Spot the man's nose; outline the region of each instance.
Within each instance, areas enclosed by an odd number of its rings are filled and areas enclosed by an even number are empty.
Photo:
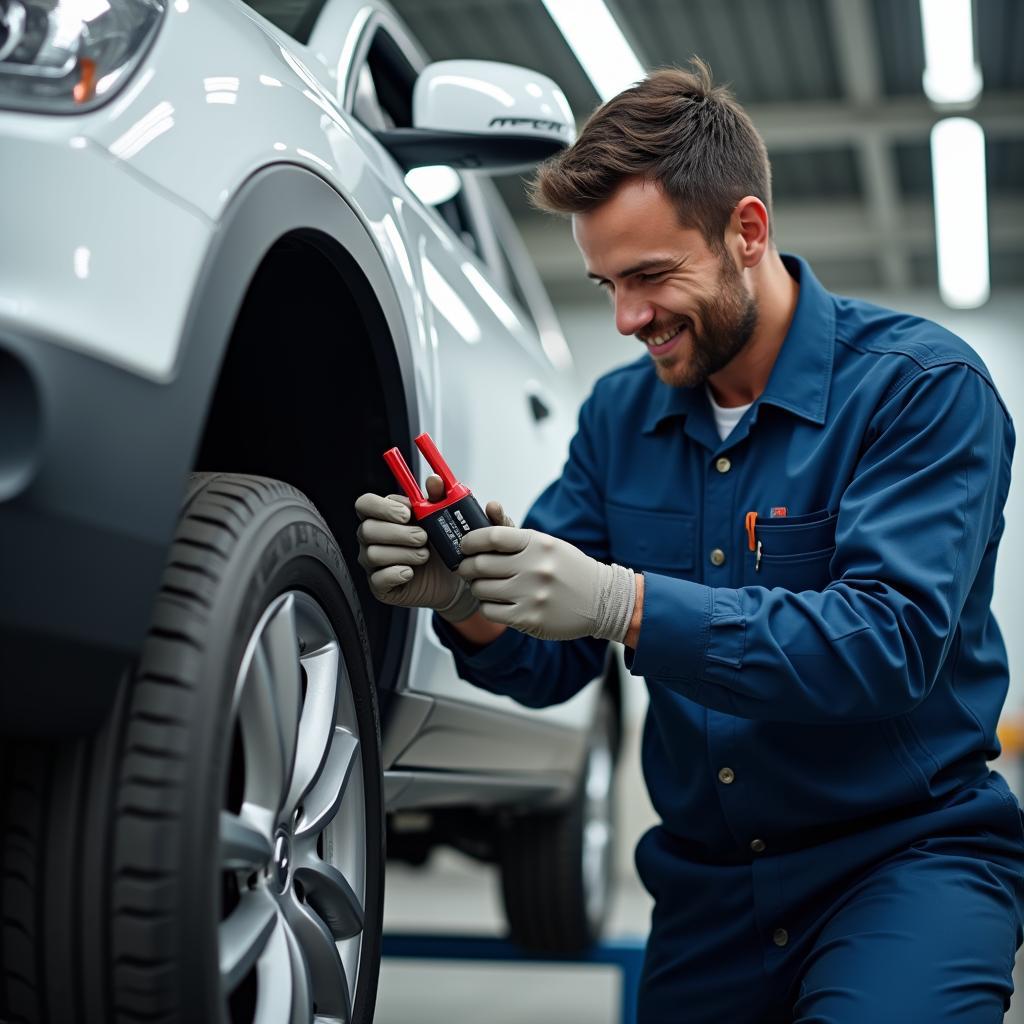
[[[621,335],[634,335],[652,322],[655,318],[655,310],[651,303],[619,291],[615,298],[615,310],[616,326]]]

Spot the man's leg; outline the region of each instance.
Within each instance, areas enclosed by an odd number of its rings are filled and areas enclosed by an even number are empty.
[[[798,1024],[1001,1024],[1013,989],[1011,977],[1015,952],[1021,941],[1020,907],[1022,900],[1019,845],[980,832],[975,836],[926,840],[885,864],[855,886],[836,906],[802,965],[793,1019]]]
[[[754,1024],[764,1019],[766,1002],[775,982],[764,972],[762,946],[754,916],[749,866],[717,867],[687,861],[661,829],[655,828],[645,835],[636,854],[642,880],[655,899],[638,1003],[637,1024]]]

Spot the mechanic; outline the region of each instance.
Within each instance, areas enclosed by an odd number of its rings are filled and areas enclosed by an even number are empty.
[[[617,329],[647,346],[641,358],[600,377],[582,408],[563,474],[538,497],[520,530],[491,501],[488,526],[463,538],[464,563],[454,575],[427,549],[402,497],[361,496],[360,555],[375,595],[385,602],[435,608],[434,627],[465,680],[537,708],[567,700],[601,671],[607,640],[622,641],[631,674],[645,677],[651,698],[643,736],[642,769],[661,823],[643,835],[635,856],[641,878],[655,900],[639,1008],[642,1023],[781,1021],[998,1024],[1009,1002],[1024,899],[1024,838],[1018,801],[987,763],[1000,751],[994,730],[1008,687],[1007,654],[989,605],[1015,435],[1006,409],[981,360],[967,344],[931,322],[827,293],[804,260],[779,253],[773,244],[770,169],[764,144],[745,112],[697,60],[691,70],[660,70],[596,110],[572,147],[542,166],[531,188],[539,207],[568,215],[588,273],[612,300]]]

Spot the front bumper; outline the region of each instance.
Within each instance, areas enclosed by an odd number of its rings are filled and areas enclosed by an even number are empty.
[[[0,253],[0,735],[53,735],[88,731],[101,721],[122,675],[139,650],[146,631],[202,414],[203,386],[216,372],[206,364],[190,376],[182,362],[182,338],[213,233],[213,224],[81,135],[100,113],[67,119],[0,112],[0,194],[17,198],[5,205]]]
[[[0,409],[0,435],[17,443],[1,442],[0,505],[0,735],[51,735],[86,731],[98,724],[110,702],[120,677],[137,653],[145,634],[177,513],[177,504],[166,495],[183,489],[188,460],[154,411],[166,402],[166,388],[74,351],[0,330],[0,368],[8,398],[19,389],[34,389],[34,399],[7,402]]]

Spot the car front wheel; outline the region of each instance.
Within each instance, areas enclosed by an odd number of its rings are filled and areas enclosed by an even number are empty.
[[[16,807],[40,823],[18,842],[20,874],[36,891],[5,905],[24,917],[10,933],[26,935],[24,963],[6,964],[8,987],[26,1020],[206,1022],[294,1024],[322,1019],[367,1024],[373,1017],[380,952],[384,849],[379,730],[369,652],[354,587],[332,536],[310,501],[287,484],[249,475],[203,474],[192,481],[135,676],[101,742],[94,740],[88,763],[111,762],[105,787],[99,774],[85,786],[83,819],[109,817],[109,827],[99,829],[106,852],[46,849],[47,819],[66,809],[65,792],[83,784],[34,754],[49,781],[30,809],[25,791],[39,772],[23,772]],[[41,912],[49,873],[72,875],[81,864],[74,888],[98,888],[107,911],[91,919],[72,910],[68,921]],[[73,1019],[54,1012],[50,988],[84,977]],[[25,884],[8,874],[7,889]]]

